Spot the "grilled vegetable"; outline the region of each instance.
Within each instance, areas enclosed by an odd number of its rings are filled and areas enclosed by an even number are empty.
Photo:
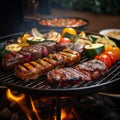
[[[62,35],[63,37],[65,33],[69,33],[73,35],[77,35],[77,33],[75,29],[73,28],[64,28],[62,31]]]
[[[14,44],[11,44],[7,45],[5,49],[8,51],[19,51],[23,48],[18,44],[12,43]]]
[[[118,59],[118,57],[116,53],[111,51],[107,51],[102,54],[104,54],[108,55],[110,57],[111,61],[112,64],[116,63],[116,62]]]
[[[0,58],[2,58],[5,54],[9,52],[9,51],[4,48],[1,48],[0,51]]]
[[[85,45],[85,52],[89,58],[93,58],[97,55],[101,54],[104,50],[104,45],[102,44],[92,44],[88,45]]]
[[[111,51],[117,54],[118,59],[120,60],[120,51],[119,47],[106,46],[105,47],[105,51]]]
[[[98,39],[101,39],[101,37],[97,35],[88,35],[88,37],[92,44],[93,43]]]
[[[30,34],[26,33],[21,36],[23,37],[20,37],[21,42],[24,43],[26,42],[27,38],[31,37],[30,36]]]
[[[61,38],[61,34],[53,30],[50,30],[46,35],[45,37],[47,40],[59,42],[60,38]]]
[[[29,37],[28,39],[27,37],[27,42],[30,44],[36,44],[44,41],[45,39],[46,38],[38,37]]]
[[[72,39],[70,40],[74,41],[76,37],[76,35],[74,35],[68,32],[67,32],[61,37]]]
[[[100,43],[105,45],[114,47],[118,45],[112,40],[107,38],[108,37],[104,37],[100,39],[96,39],[94,43]]]
[[[31,32],[30,33],[31,36],[36,37],[42,37],[43,35],[39,32],[37,28],[32,28]]]
[[[103,62],[104,62],[108,69],[109,68],[110,68],[112,64],[110,57],[106,54],[102,54],[104,53],[101,54],[96,56],[95,59],[99,60]]]
[[[61,38],[59,41],[59,43],[71,43],[71,39],[67,38],[63,37],[65,38]]]

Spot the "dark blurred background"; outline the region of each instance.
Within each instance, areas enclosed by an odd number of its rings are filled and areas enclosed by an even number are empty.
[[[88,11],[95,14],[100,15],[108,15],[119,16],[120,14],[120,0],[9,0],[11,1],[3,0],[5,1],[1,1],[0,6],[0,36],[7,35],[12,33],[24,31],[28,30],[32,27],[36,27],[36,25],[33,21],[31,24],[31,21],[25,21],[24,17],[26,16],[30,16],[37,17],[45,15],[53,15],[52,13],[52,9],[55,8],[62,10],[69,10],[78,12],[85,11],[87,12]],[[59,15],[60,12],[55,11],[54,13],[55,13],[54,15]],[[65,11],[60,14],[61,15],[66,13]],[[67,13],[68,16],[73,15]],[[87,15],[85,17],[87,16],[88,18],[91,16]],[[115,20],[116,24],[118,23]],[[79,15],[81,14],[81,16],[82,16],[81,12]],[[99,28],[99,25],[98,26]]]

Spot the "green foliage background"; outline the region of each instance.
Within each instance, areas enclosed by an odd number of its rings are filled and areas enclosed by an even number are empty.
[[[91,11],[95,13],[102,14],[109,14],[120,15],[120,0],[51,0],[51,4],[53,7],[57,7],[67,9],[77,10],[84,11],[82,10],[87,11]]]

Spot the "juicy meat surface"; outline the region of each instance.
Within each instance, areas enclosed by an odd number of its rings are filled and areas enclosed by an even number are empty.
[[[84,62],[75,66],[76,67],[70,67],[66,68],[56,69],[53,70],[48,72],[47,75],[47,79],[49,83],[53,86],[65,87],[71,85],[79,84],[82,81],[89,81],[97,79],[101,76],[102,76],[107,72],[107,68],[104,63],[98,60],[89,60],[88,62]]]
[[[5,54],[2,59],[2,65],[4,69],[9,70],[16,66],[16,65],[21,64],[25,62],[23,55],[20,54],[15,52],[10,52],[9,54]]]
[[[44,75],[49,71],[53,69],[57,69],[63,67],[67,66],[65,65],[69,65],[69,66],[74,64],[78,61],[80,60],[80,55],[79,53],[72,50],[65,50],[64,52],[64,49],[61,55],[61,52],[56,53],[52,54],[51,54],[47,57],[45,57],[41,59],[39,59],[35,61],[31,61],[27,63],[25,63],[22,65],[18,65],[15,70],[15,76],[21,79],[26,81],[31,80],[34,78],[34,79],[37,78],[36,79],[43,75]],[[70,79],[73,75],[72,76],[69,74],[70,73],[66,71],[67,74],[65,75],[69,75],[65,77],[70,77]],[[63,68],[62,73],[64,70]],[[24,70],[25,69],[27,70],[24,71]],[[24,74],[26,75],[21,75]],[[23,68],[24,66],[24,68],[23,70]],[[34,75],[35,77],[33,77]]]

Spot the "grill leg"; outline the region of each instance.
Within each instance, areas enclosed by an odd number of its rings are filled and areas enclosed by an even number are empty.
[[[59,97],[57,97],[57,115],[56,113],[57,117],[56,115],[57,120],[61,120],[61,98]]]

